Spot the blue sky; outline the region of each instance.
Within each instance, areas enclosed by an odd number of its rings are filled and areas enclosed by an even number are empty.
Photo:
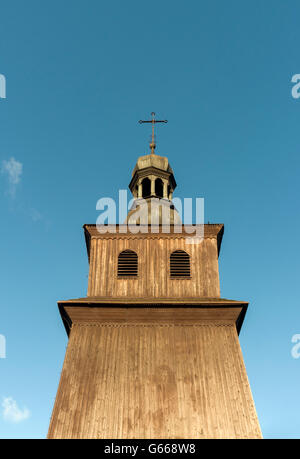
[[[148,151],[149,128],[138,124],[138,120],[149,116],[152,110],[170,122],[157,128],[157,153],[168,156],[178,184],[175,197],[205,197],[205,221],[225,223],[225,232],[220,257],[221,297],[250,301],[240,341],[264,438],[300,438],[299,393],[300,360],[292,357],[292,335],[300,333],[298,236],[299,223],[300,101],[291,96],[292,76],[300,72],[299,47],[299,1],[256,1],[135,1],[67,0],[21,1],[12,0],[1,3],[0,30],[0,73],[6,77],[7,99],[0,99],[0,209],[1,213],[0,262],[1,293],[0,312],[0,333],[6,337],[6,359],[0,359],[0,438],[42,438],[46,436],[68,338],[58,315],[57,300],[86,296],[88,268],[82,225],[97,222],[96,201],[103,196],[117,197],[118,189],[126,189],[137,157]]]

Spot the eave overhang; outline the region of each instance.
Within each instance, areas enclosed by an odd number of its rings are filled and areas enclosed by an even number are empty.
[[[99,238],[118,239],[122,238],[126,239],[147,238],[158,238],[156,239],[165,238],[178,238],[191,237],[192,234],[196,233],[196,225],[182,225],[179,232],[179,226],[175,225],[171,225],[168,228],[169,232],[164,232],[164,228],[161,224],[156,227],[157,232],[151,232],[151,226],[145,224],[145,227],[148,227],[149,232],[144,232],[141,224],[141,232],[137,233],[131,233],[126,224],[120,225],[121,224],[113,225],[101,225],[107,228],[107,232],[103,233],[99,232],[96,224],[85,224],[83,226],[85,238],[88,257],[90,260],[90,247],[92,238]],[[219,255],[224,231],[224,224],[204,224],[203,238],[217,238],[218,255]]]
[[[187,322],[201,321],[201,323],[220,323],[235,324],[238,334],[239,334],[245,317],[248,306],[247,302],[215,298],[190,299],[158,298],[151,299],[135,298],[99,298],[88,297],[63,301],[59,301],[58,306],[68,337],[74,322],[82,321],[97,322],[117,321],[122,322],[129,322],[138,318],[145,322],[153,320],[156,321],[166,320],[171,324],[179,316],[181,322],[189,321]]]

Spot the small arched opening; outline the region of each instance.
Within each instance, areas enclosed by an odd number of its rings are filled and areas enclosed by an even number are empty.
[[[190,277],[190,258],[189,254],[182,250],[177,250],[170,254],[170,277],[173,278],[185,278]]]
[[[151,182],[149,178],[147,177],[143,179],[142,184],[142,197],[145,198],[149,197],[151,194]]]
[[[125,250],[120,253],[118,257],[118,277],[136,277],[138,274],[138,258],[137,253],[131,250]]]
[[[155,195],[159,198],[163,198],[163,181],[159,178],[158,177],[155,181]]]

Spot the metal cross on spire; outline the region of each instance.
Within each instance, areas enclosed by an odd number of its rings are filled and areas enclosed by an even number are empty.
[[[140,124],[145,123],[152,123],[152,139],[150,144],[151,154],[154,154],[154,150],[156,146],[154,133],[154,129],[155,123],[166,123],[169,121],[167,120],[156,120],[155,117],[155,112],[151,112],[152,120],[139,120],[139,121]]]

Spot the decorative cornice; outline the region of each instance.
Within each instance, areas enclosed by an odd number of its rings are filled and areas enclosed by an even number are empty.
[[[169,235],[171,234],[167,235],[164,236],[152,234],[142,233],[138,235],[136,234],[131,234],[129,233],[125,235],[115,235],[108,233],[103,233],[105,234],[100,234],[100,236],[99,237],[95,235],[90,238],[93,239],[104,239],[119,240],[124,239],[129,240],[146,239],[150,240],[159,239],[184,239],[184,240],[190,237],[191,238],[194,236],[190,235]],[[217,239],[217,235],[210,235],[205,237],[205,239]]]
[[[139,178],[143,178],[153,174],[164,178],[171,181],[172,183],[173,191],[176,187],[176,182],[174,176],[172,172],[162,170],[153,166],[152,166],[147,167],[142,169],[136,170],[128,186],[130,190],[132,190]]]
[[[127,225],[103,225],[110,232],[102,233],[99,232],[96,224],[86,224],[83,225],[87,250],[88,258],[90,257],[90,247],[91,239],[105,239],[116,240],[121,239],[125,240],[148,239],[185,239],[194,237],[196,229],[193,233],[189,232],[196,227],[196,225],[183,225],[180,227],[177,225],[171,225],[166,228],[161,225],[157,226],[154,229],[158,232],[151,232],[151,226],[149,225],[141,226],[142,229],[146,227],[149,232],[140,232],[135,234],[130,232]],[[204,239],[217,239],[218,255],[220,251],[224,230],[224,224],[205,224],[197,226],[205,226],[204,227],[203,235]],[[168,232],[162,232],[167,229],[170,231]],[[202,228],[200,228],[201,232],[202,232]]]
[[[141,231],[134,233],[129,230],[128,225],[101,225],[102,228],[107,228],[107,232],[103,233],[99,232],[96,224],[85,224],[83,227],[85,231],[90,237],[97,238],[103,238],[116,239],[120,238],[124,239],[136,239],[140,238],[155,239],[167,238],[172,239],[185,239],[188,237],[195,237],[197,227],[203,231],[203,238],[217,238],[223,236],[224,224],[185,225],[174,225],[166,226],[159,225],[151,227],[151,225],[140,225]]]
[[[186,327],[194,327],[192,328],[201,327],[233,327],[236,325],[233,323],[219,323],[215,322],[205,323],[195,323],[185,324],[181,323],[177,324],[167,323],[164,324],[155,322],[151,323],[125,323],[109,322],[105,323],[93,322],[83,322],[74,322],[71,328],[78,327],[91,327],[114,328],[120,328],[133,327],[144,328],[148,327],[153,328],[159,328],[157,327],[163,328]]]
[[[221,299],[212,304],[208,301],[206,303],[199,301],[198,304],[176,304],[174,299],[172,304],[165,303],[150,305],[152,304],[134,304],[120,300],[119,303],[104,303],[90,302],[91,299],[84,299],[70,300],[67,302],[58,302],[59,310],[68,335],[73,325],[116,327],[121,326],[156,326],[228,326],[234,325],[239,333],[247,310],[248,303]]]
[[[152,309],[154,308],[165,309],[169,309],[169,307],[220,307],[227,306],[236,307],[248,305],[248,302],[243,301],[220,298],[205,297],[201,298],[189,297],[180,298],[160,297],[150,298],[152,297],[103,297],[99,296],[95,297],[91,296],[59,301],[58,304],[63,305],[77,306],[86,305],[90,307],[102,306],[106,307],[116,305],[120,307],[126,307],[135,306]]]

